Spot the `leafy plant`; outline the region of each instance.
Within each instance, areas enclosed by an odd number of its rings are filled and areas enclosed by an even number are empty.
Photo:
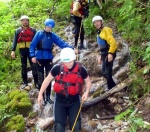
[[[150,66],[150,43],[148,43],[147,46],[144,56],[143,60],[146,61],[147,61],[147,62]]]
[[[150,129],[150,126],[146,124],[145,124],[144,120],[140,117],[139,118],[138,114],[136,114],[138,110],[139,109],[128,108],[130,109],[128,109],[115,117],[115,119],[116,121],[123,120],[127,121],[129,123],[129,127],[128,131],[131,132],[137,132],[140,128],[140,131],[142,131],[146,129]]]

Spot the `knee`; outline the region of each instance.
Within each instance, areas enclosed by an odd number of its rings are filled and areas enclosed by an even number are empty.
[[[109,77],[109,76],[107,72],[103,72],[103,75],[108,81]]]
[[[79,118],[75,125],[74,127],[74,122],[70,123],[70,128],[72,131],[73,126],[74,128],[74,132],[80,132],[81,130],[81,120]]]
[[[26,64],[22,64],[22,72],[23,74],[27,74],[27,65]]]
[[[32,73],[33,75],[37,74],[37,70],[35,66],[33,64],[31,65]]]
[[[44,78],[42,74],[38,74],[38,83],[42,85],[42,84],[44,80]]]
[[[54,132],[65,132],[65,125],[61,123],[55,123],[54,128]]]

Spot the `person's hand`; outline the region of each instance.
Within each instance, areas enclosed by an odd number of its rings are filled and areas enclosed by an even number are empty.
[[[108,54],[108,62],[111,62],[113,59],[113,55],[112,54]]]
[[[11,53],[11,57],[14,58],[15,58],[15,51],[12,51]]]
[[[42,105],[43,99],[43,95],[41,94],[38,95],[38,100],[37,100],[40,107]]]
[[[83,92],[85,93],[82,95],[82,100],[83,102],[87,100],[89,92],[85,91],[87,92]]]
[[[84,15],[81,15],[82,21],[84,19]]]
[[[34,57],[31,59],[33,63],[37,63],[35,62],[37,61],[35,57]]]
[[[78,54],[78,50],[75,48],[74,47],[74,51],[77,55]]]
[[[98,54],[97,59],[98,64],[101,64],[101,56],[99,55]]]

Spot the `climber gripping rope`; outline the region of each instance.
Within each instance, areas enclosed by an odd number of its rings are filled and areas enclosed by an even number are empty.
[[[89,14],[89,8],[88,1],[86,0],[77,0],[73,2],[72,1],[70,12],[71,20],[74,25],[74,29],[73,33],[75,37],[74,36],[75,42],[75,43],[74,47],[78,49],[78,48],[80,49],[86,49],[86,47],[84,47],[84,32],[83,19],[87,18]],[[80,36],[80,46],[78,47],[78,40]]]
[[[80,115],[78,116],[77,116],[80,108],[80,95],[82,94],[83,90],[83,82],[85,82],[86,87],[85,91],[82,96],[81,101],[84,102],[88,97],[88,95],[90,91],[91,83],[90,78],[84,66],[80,63],[75,61],[76,60],[76,56],[74,50],[70,48],[65,48],[61,50],[60,57],[61,63],[59,63],[53,66],[50,72],[46,78],[45,79],[41,87],[38,97],[38,102],[40,106],[44,98],[43,97],[42,95],[52,80],[55,79],[54,88],[55,95],[54,112],[54,116],[55,124],[54,131],[57,132],[65,132],[65,130],[67,118],[69,118],[69,124],[71,130],[73,128],[75,132],[80,132],[81,130],[81,119]],[[76,118],[76,116],[77,120],[75,123]]]

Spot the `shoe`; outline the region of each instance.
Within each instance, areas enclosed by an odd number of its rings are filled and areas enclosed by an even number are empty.
[[[79,48],[81,50],[88,49],[82,45],[80,45]]]
[[[45,100],[43,100],[42,104],[44,107],[47,103]]]
[[[22,89],[23,89],[27,86],[29,85],[26,83],[25,83],[19,88]]]
[[[48,101],[50,104],[54,104],[54,100],[53,102],[50,98]]]
[[[49,96],[48,96],[46,100],[47,100],[47,102],[51,103],[49,104],[54,104],[54,101],[51,100]]]
[[[39,88],[37,83],[33,84],[35,85],[35,88],[39,89]]]

